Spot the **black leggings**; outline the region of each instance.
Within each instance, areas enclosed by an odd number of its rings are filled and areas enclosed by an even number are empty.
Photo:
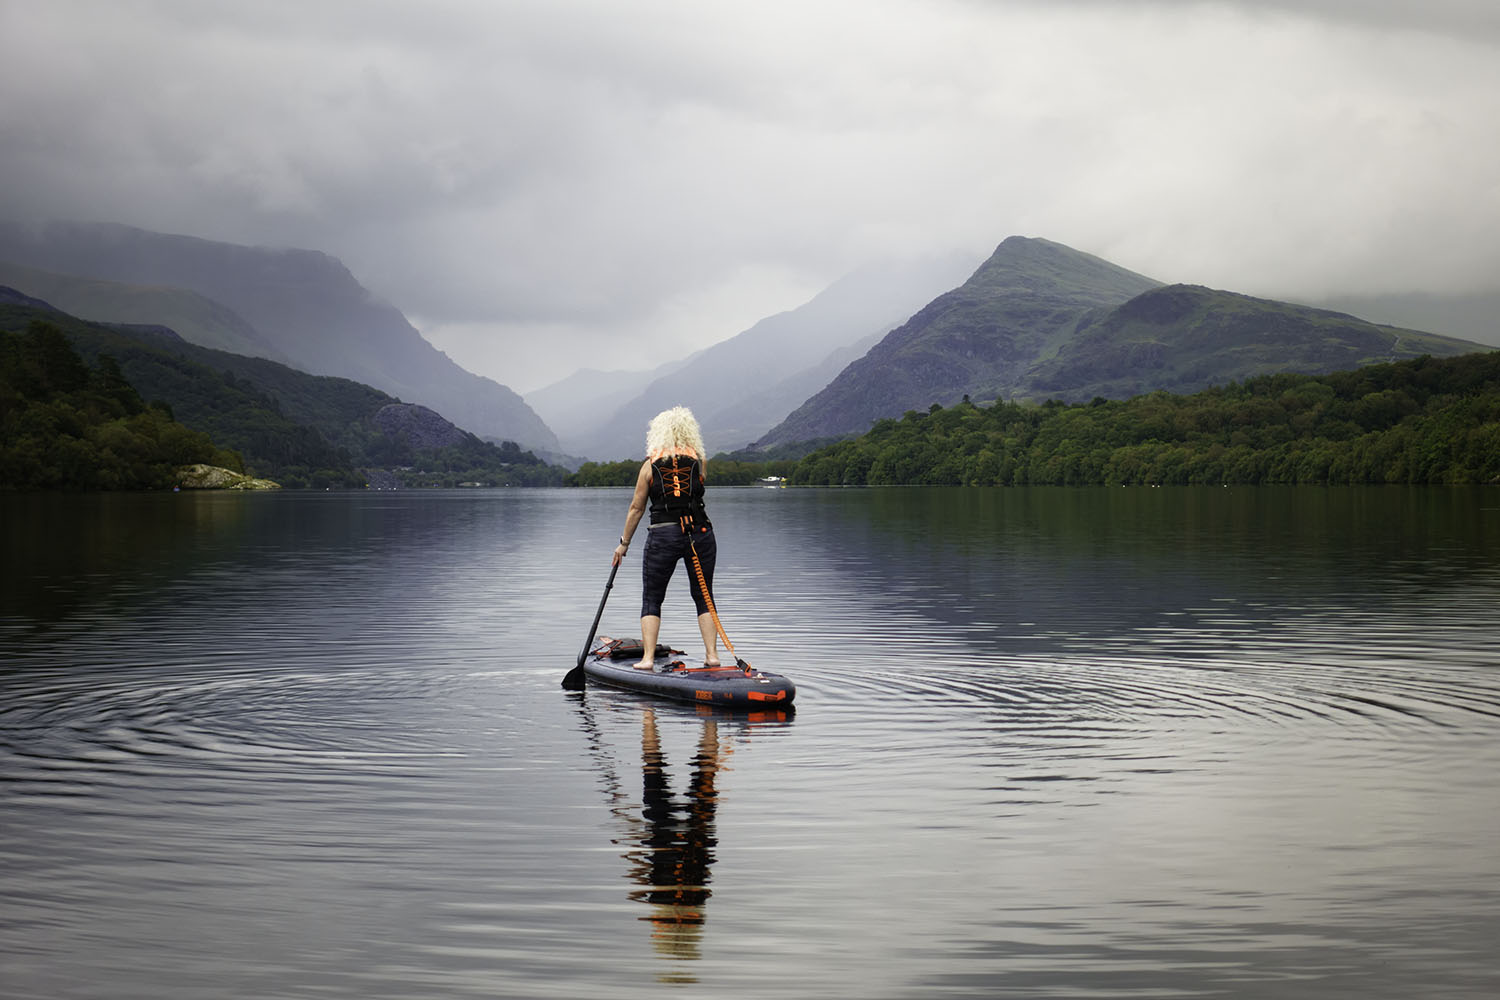
[[[692,550],[696,550],[706,583],[711,597],[716,556],[716,544],[712,528],[696,530],[690,535],[682,532],[676,523],[649,529],[642,564],[643,594],[641,616],[659,616],[666,589],[679,561],[685,562],[689,579],[690,591],[699,616],[708,613],[709,608],[692,565]]]

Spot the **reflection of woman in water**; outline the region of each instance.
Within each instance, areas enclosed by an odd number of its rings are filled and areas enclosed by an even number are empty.
[[[580,721],[588,737],[612,812],[620,824],[621,834],[614,842],[623,846],[632,888],[628,897],[650,905],[649,915],[638,918],[652,923],[652,943],[660,957],[677,961],[698,960],[717,844],[716,813],[719,802],[718,777],[727,771],[735,737],[743,739],[760,726],[782,727],[792,716],[788,710],[725,717],[702,705],[695,708],[700,731],[685,797],[675,796],[654,706],[631,703],[624,713],[641,712],[642,798],[638,809],[617,766],[613,746],[601,729],[587,698],[580,702]],[[696,982],[687,966],[676,966],[676,970],[658,977],[664,983]]]
[[[653,943],[662,955],[685,960],[698,959],[701,933],[716,840],[714,822],[717,799],[716,777],[730,748],[719,740],[717,722],[705,719],[685,802],[674,798],[653,710],[647,707],[643,715],[642,747],[643,769],[643,817],[646,825],[640,836],[640,848],[625,855],[632,862],[630,878],[645,888],[630,892],[631,898],[651,904],[654,912],[642,919],[653,922]]]

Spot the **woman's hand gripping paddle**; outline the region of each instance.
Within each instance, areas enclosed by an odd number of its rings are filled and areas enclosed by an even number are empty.
[[[560,684],[564,689],[572,691],[583,690],[586,684],[584,665],[599,623],[619,566],[618,561],[612,567],[597,611],[583,648],[578,657],[576,666],[567,673]]]

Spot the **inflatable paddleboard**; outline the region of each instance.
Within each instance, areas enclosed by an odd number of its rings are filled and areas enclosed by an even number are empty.
[[[614,639],[599,636],[584,661],[584,670],[589,680],[615,687],[703,705],[735,709],[770,709],[790,706],[795,697],[795,684],[784,676],[726,663],[719,666],[690,665],[683,652],[663,645],[657,646],[653,667],[649,670],[633,667],[641,658],[643,647],[641,639]]]

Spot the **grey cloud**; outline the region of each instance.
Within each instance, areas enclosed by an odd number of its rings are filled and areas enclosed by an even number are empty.
[[[0,215],[96,219],[240,242],[313,247],[339,256],[373,290],[453,339],[438,343],[472,366],[505,364],[524,344],[537,380],[586,353],[597,368],[659,362],[684,345],[730,336],[876,255],[957,247],[979,255],[1013,232],[1057,239],[1166,280],[1197,280],[1264,294],[1350,293],[1394,287],[1471,290],[1500,274],[1497,137],[1500,91],[1493,3],[1205,3],[1182,1],[1028,3],[832,0],[822,3],[520,2],[206,4],[196,0],[0,4]]]
[[[1236,8],[1253,15],[1287,14],[1345,24],[1408,30],[1472,40],[1478,35],[1493,40],[1500,39],[1500,7],[1485,0],[1293,0],[1123,0],[1127,4],[1139,8],[1169,10],[1176,8]],[[1120,7],[1122,0],[1059,0],[1066,5]],[[971,0],[978,5],[989,0]]]

